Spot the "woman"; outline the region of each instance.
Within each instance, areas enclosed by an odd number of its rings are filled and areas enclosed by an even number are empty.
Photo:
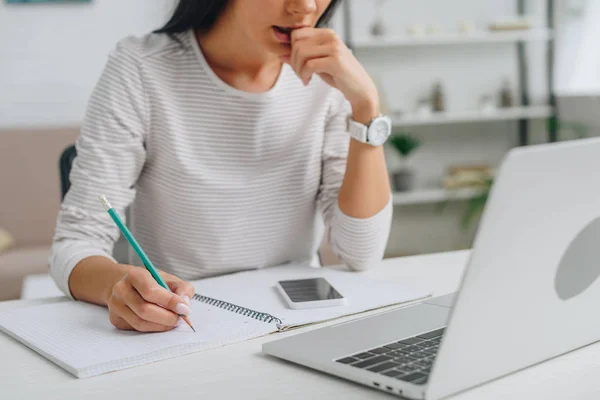
[[[387,242],[392,216],[388,175],[381,145],[389,133],[389,120],[380,117],[376,86],[343,42],[331,30],[319,28],[331,14],[337,0],[181,0],[171,20],[161,30],[140,38],[125,38],[115,48],[91,97],[77,147],[78,154],[71,173],[71,187],[60,210],[50,263],[53,277],[65,293],[76,299],[108,306],[111,323],[121,330],[166,331],[178,324],[178,314],[189,314],[193,288],[186,280],[292,262],[311,262],[318,248],[317,217],[321,212],[330,244],[338,256],[353,269],[365,269],[381,259]],[[158,286],[144,268],[116,263],[110,254],[120,233],[97,199],[104,193],[121,215],[131,205],[131,227],[153,263],[165,271],[164,276],[174,294]],[[357,139],[351,139],[346,126],[354,132]]]

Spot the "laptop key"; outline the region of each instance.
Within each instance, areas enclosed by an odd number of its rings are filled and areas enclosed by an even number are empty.
[[[411,363],[412,364],[407,364],[402,366],[402,369],[409,372],[413,372],[419,370],[420,368],[420,367],[415,365]]]
[[[400,365],[394,362],[385,362],[385,363],[377,365],[373,367],[368,369],[368,371],[377,372],[388,371],[386,370],[392,369],[399,366]]]
[[[392,353],[395,354],[401,354],[406,355],[411,353],[412,351],[407,350],[404,348],[396,350]]]
[[[375,356],[375,354],[367,352],[362,353],[356,354],[351,357],[353,357],[361,359],[365,359],[370,358]]]
[[[381,355],[376,357],[351,365],[358,368],[365,368],[376,365],[377,364],[392,360],[392,358],[387,356],[385,356]]]
[[[428,377],[429,376],[420,372],[414,372],[408,375],[398,377],[397,379],[408,382],[415,383],[423,383],[423,379],[425,379],[425,382]]]
[[[429,348],[429,346],[427,344],[423,343],[419,343],[412,346],[416,348],[420,350],[421,350]]]
[[[411,363],[416,360],[415,358],[408,356],[402,356],[394,358],[394,362],[396,362],[402,364],[406,364]]]
[[[417,361],[412,364],[415,366],[421,368],[426,368],[431,366],[432,364],[431,362]]]
[[[415,346],[408,346],[401,350],[412,353],[420,350],[421,349]]]
[[[383,373],[383,375],[390,377],[397,377],[405,374],[405,372],[401,370],[394,369]]]
[[[426,339],[431,339],[440,337],[444,334],[445,328],[442,328],[437,330],[423,334],[419,335],[417,335],[417,338]]]
[[[369,351],[369,352],[377,354],[384,354],[390,352],[391,350],[387,348],[383,347],[379,348],[377,348],[370,350]]]
[[[396,342],[400,344],[413,345],[421,342],[425,340],[424,339],[416,337],[412,337],[414,338],[409,338]]]
[[[350,364],[355,362],[360,361],[360,359],[352,357],[348,357],[341,359],[337,360],[338,363],[346,364]]]
[[[392,357],[401,357],[407,354],[399,351],[392,351],[392,352],[385,354]]]
[[[393,350],[397,350],[402,348],[406,346],[405,345],[398,343],[394,343],[386,345],[385,344],[384,348],[392,349]]]

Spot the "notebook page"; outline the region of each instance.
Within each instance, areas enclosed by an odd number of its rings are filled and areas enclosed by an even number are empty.
[[[254,310],[270,314],[280,319],[286,327],[315,323],[392,305],[404,303],[429,297],[432,293],[425,290],[369,278],[365,273],[341,271],[324,268],[315,268],[304,265],[285,265],[283,266],[243,272],[192,282],[198,294],[225,301]],[[347,299],[347,304],[343,306],[295,310],[289,308],[277,290],[276,283],[280,280],[313,278],[324,277]]]
[[[262,336],[277,330],[276,326],[252,319],[192,300],[192,313],[189,318],[197,331],[195,334],[184,322],[172,331],[161,333],[143,333],[117,330],[110,323],[107,309],[86,303],[71,301],[8,311],[0,314],[0,329],[79,378],[83,378],[132,367]]]

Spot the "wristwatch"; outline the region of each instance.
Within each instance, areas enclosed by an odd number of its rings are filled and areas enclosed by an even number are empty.
[[[367,126],[363,124],[355,121],[350,117],[348,120],[348,132],[352,138],[362,143],[365,143],[374,146],[380,146],[384,144],[391,134],[392,128],[392,122],[389,117],[380,115],[371,120]]]

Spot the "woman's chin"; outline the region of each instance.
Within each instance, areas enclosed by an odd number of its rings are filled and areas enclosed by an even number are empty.
[[[268,46],[269,51],[274,54],[280,57],[289,56],[291,56],[291,44],[289,43],[275,42],[271,42]]]

